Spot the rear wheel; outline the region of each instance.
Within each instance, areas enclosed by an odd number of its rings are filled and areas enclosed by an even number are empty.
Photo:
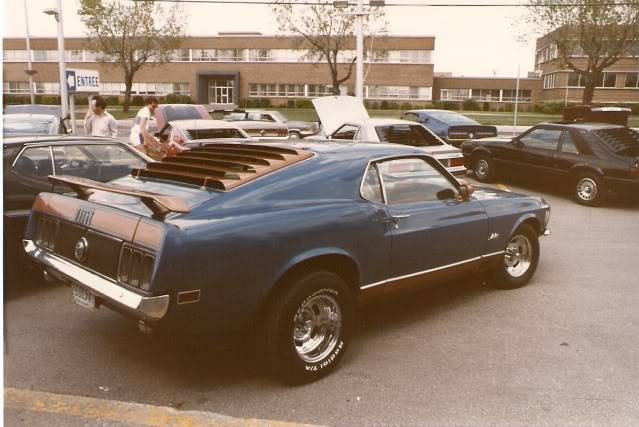
[[[540,252],[539,247],[538,237],[533,227],[527,224],[523,224],[512,235],[509,242],[506,247],[503,261],[494,267],[491,283],[494,287],[502,289],[512,289],[524,286],[532,277],[537,267]]]
[[[300,384],[316,380],[326,375],[336,367],[343,355],[349,342],[353,325],[354,309],[353,297],[347,285],[339,276],[327,271],[318,271],[309,273],[290,282],[282,292],[273,300],[266,313],[263,334],[265,360],[273,373],[287,382]]]
[[[606,190],[604,186],[603,181],[600,177],[594,174],[583,174],[578,176],[575,182],[574,196],[578,203],[588,206],[598,206],[604,202],[606,194]]]
[[[483,182],[491,182],[494,178],[495,173],[494,170],[494,163],[490,157],[486,155],[482,154],[477,156],[476,156],[473,162],[473,174],[478,181]]]

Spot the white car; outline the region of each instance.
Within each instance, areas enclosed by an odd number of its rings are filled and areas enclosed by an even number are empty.
[[[427,154],[435,158],[454,175],[465,175],[466,171],[462,151],[450,145],[445,142],[431,131],[416,122],[391,118],[370,118],[362,102],[355,97],[345,96],[325,96],[312,101],[322,124],[324,132],[327,138],[359,141],[394,143],[419,147]]]

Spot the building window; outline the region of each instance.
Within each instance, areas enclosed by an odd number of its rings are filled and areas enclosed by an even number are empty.
[[[568,86],[571,87],[585,87],[585,79],[580,74],[574,73],[570,73],[568,76]]]
[[[211,61],[215,61],[216,55],[216,50],[214,49],[193,49],[192,52],[192,60],[195,61],[200,61],[204,62]]]
[[[3,81],[3,93],[8,94],[30,94],[29,86],[28,82],[15,82]]]
[[[472,99],[479,101],[491,102],[492,101],[500,101],[500,89],[472,89]]]
[[[616,73],[607,73],[607,72],[601,74],[596,83],[596,87],[613,88],[616,86]]]
[[[253,61],[262,62],[272,61],[273,57],[273,55],[270,49],[250,49],[249,52],[249,61]]]
[[[34,83],[35,87],[35,93],[38,94],[59,94],[59,83],[57,82],[36,82]]]
[[[462,101],[467,99],[471,97],[471,89],[441,89],[440,94],[440,99],[443,101]]]
[[[628,88],[635,88],[639,87],[639,73],[626,73],[625,78],[625,87]]]
[[[54,62],[58,61],[58,50],[33,50],[33,62]]]
[[[83,50],[65,50],[65,61],[70,62],[84,62],[84,59]]]
[[[27,54],[27,50],[3,50],[3,62],[27,62],[28,60]]]
[[[372,99],[378,99],[417,100],[432,100],[432,87],[420,87],[398,86],[368,86],[368,94],[367,98]]]
[[[556,87],[556,73],[554,73],[550,74],[544,75],[543,80],[543,88],[546,89],[552,88]]]
[[[528,89],[520,89],[517,94],[517,89],[503,89],[501,99],[502,102],[513,102],[516,100],[519,102],[531,102],[532,91]]]
[[[190,61],[190,49],[177,49],[172,52],[171,56],[171,60],[174,61]]]

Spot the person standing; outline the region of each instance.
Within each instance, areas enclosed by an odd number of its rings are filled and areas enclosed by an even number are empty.
[[[158,98],[151,96],[145,99],[145,107],[139,110],[134,120],[129,141],[135,148],[153,157],[162,156],[161,154],[162,150],[160,142],[148,131],[148,124],[155,111],[158,106]]]
[[[91,101],[86,115],[84,119],[84,128],[87,135],[117,138],[117,123],[113,116],[106,111],[107,104],[103,97],[95,96]]]

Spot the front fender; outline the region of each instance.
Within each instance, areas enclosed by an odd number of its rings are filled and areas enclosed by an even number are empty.
[[[528,212],[518,218],[518,220],[514,224],[510,231],[509,238],[513,235],[516,230],[525,222],[531,220],[535,220],[537,224],[537,232],[538,234],[542,232],[542,228],[543,220],[538,217],[536,213],[532,212]]]

